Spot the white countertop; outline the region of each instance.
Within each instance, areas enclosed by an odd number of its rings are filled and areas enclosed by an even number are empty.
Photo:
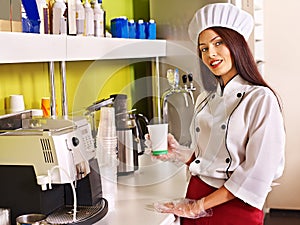
[[[152,204],[157,201],[184,197],[187,185],[185,173],[185,166],[177,166],[169,162],[151,161],[150,156],[142,156],[140,159],[140,166],[139,170],[132,174],[125,176],[121,176],[117,178],[117,182],[114,182],[109,174],[112,172],[112,168],[101,168],[102,183],[103,189],[103,197],[107,199],[109,203],[109,210],[106,216],[96,223],[94,225],[122,225],[126,224],[135,225],[157,225],[155,224],[167,225],[174,224],[175,218],[172,214],[164,214],[154,211]]]

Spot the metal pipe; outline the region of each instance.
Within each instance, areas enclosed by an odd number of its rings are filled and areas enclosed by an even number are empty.
[[[172,88],[163,93],[162,98],[161,104],[162,110],[162,122],[164,123],[168,123],[168,99],[171,95],[175,94],[182,93],[184,98],[186,107],[190,106],[189,105],[188,102],[187,93],[189,93],[189,91],[181,88],[179,87],[175,88]]]
[[[65,61],[61,61],[60,65],[61,71],[61,75],[62,91],[62,100],[61,104],[62,110],[62,116],[65,118],[67,118],[68,114],[68,109],[67,96],[66,75],[66,63]]]
[[[168,98],[171,94],[172,96],[172,92],[173,91],[169,90],[165,92],[162,97],[162,103],[161,105],[163,110],[162,115],[162,122],[164,123],[168,123]]]
[[[50,86],[50,90],[51,94],[50,101],[50,108],[51,118],[56,118],[56,103],[55,86],[55,80],[54,67],[54,63],[55,62],[51,61],[49,63],[49,70]]]
[[[157,93],[157,112],[158,112],[157,116],[159,121],[157,122],[161,123],[162,116],[161,113],[161,103],[160,96],[161,98],[160,89],[160,82],[159,65],[159,57],[156,57],[156,70],[155,75],[157,79],[156,81]]]

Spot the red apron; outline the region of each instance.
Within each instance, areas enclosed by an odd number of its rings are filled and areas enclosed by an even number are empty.
[[[210,217],[205,217],[197,219],[193,219],[181,218],[181,225],[263,225],[264,216],[263,211],[249,205],[237,198],[225,203],[212,208],[214,214]],[[216,188],[209,186],[196,176],[192,176],[188,186],[187,191],[186,198],[195,199],[200,199],[208,195],[216,190]]]

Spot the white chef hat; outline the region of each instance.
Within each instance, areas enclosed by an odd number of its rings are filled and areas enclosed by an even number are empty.
[[[244,36],[245,40],[248,40],[253,29],[254,23],[253,17],[247,12],[232,4],[228,3],[217,3],[213,4],[210,4],[203,7],[198,10],[194,15],[189,25],[188,31],[190,39],[194,42],[198,44],[198,35],[204,30],[211,27],[224,27],[232,29]]]

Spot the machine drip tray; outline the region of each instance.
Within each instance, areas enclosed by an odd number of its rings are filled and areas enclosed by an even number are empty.
[[[100,205],[94,206],[78,206],[77,209],[76,220],[77,221],[73,222],[73,206],[66,206],[59,209],[55,211],[47,216],[46,220],[48,223],[58,225],[63,224],[86,225],[90,225],[98,221],[104,217],[107,214],[108,210],[108,203],[106,199],[102,198],[101,201]]]

